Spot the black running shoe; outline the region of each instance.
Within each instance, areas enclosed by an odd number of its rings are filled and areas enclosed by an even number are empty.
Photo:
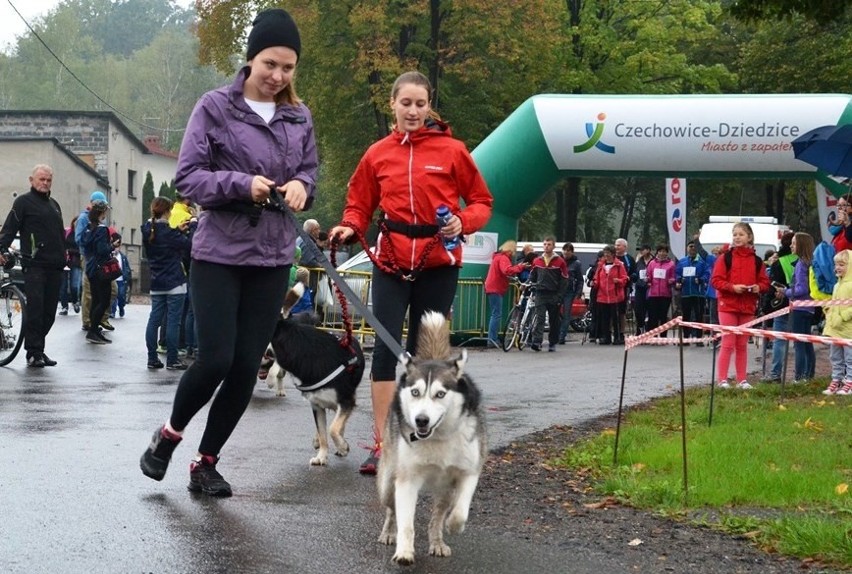
[[[200,461],[193,461],[190,466],[190,481],[187,488],[192,492],[199,492],[216,497],[228,497],[232,496],[232,490],[230,485],[215,468],[218,461],[218,457],[207,455],[203,455]]]
[[[48,367],[56,366],[58,362],[54,360],[49,358],[46,354],[42,354],[41,357],[42,361],[43,361],[45,366]]]
[[[31,368],[44,368],[46,365],[42,357],[33,355],[27,359],[27,366]]]
[[[147,368],[152,370],[156,369],[160,369],[164,368],[165,365],[158,359],[153,359],[155,360],[149,360],[147,364]]]
[[[140,460],[140,468],[145,475],[155,480],[160,481],[164,477],[173,452],[182,439],[181,437],[173,438],[167,438],[163,433],[165,428],[161,426],[155,432],[149,446],[143,454]]]
[[[107,340],[103,337],[96,331],[90,331],[86,336],[86,341],[93,344],[99,344],[97,345],[107,344]]]

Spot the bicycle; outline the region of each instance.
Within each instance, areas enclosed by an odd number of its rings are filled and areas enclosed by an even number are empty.
[[[9,252],[3,255],[6,259],[6,264],[0,268],[0,366],[6,366],[14,360],[21,348],[24,340],[23,332],[26,310],[26,299],[24,294],[21,290],[11,279],[9,272],[18,260],[14,253]]]
[[[519,288],[519,295],[518,300],[513,308],[506,325],[503,340],[503,349],[506,353],[515,345],[520,351],[531,342],[537,320],[535,310],[536,300],[535,291],[531,283],[520,283]]]

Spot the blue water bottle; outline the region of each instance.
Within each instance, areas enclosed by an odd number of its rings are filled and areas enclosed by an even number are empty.
[[[453,215],[449,208],[445,205],[441,204],[436,210],[436,225],[440,228],[446,227]],[[454,250],[459,245],[460,241],[459,236],[447,237],[442,236],[444,247],[448,250]]]

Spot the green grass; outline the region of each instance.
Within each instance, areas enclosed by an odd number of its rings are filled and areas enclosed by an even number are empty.
[[[782,407],[779,385],[757,385],[753,391],[725,390],[715,392],[713,425],[708,427],[709,388],[687,390],[686,400],[688,494],[684,496],[683,477],[680,396],[662,398],[626,414],[621,427],[618,464],[613,466],[614,428],[568,448],[554,465],[580,469],[591,476],[597,491],[631,505],[678,517],[702,515],[701,523],[733,533],[746,534],[764,549],[852,568],[852,397],[826,397],[819,393],[826,385],[820,380],[805,386],[787,387]]]

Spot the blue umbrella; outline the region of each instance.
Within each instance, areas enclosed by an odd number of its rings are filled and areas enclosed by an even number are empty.
[[[843,125],[829,125],[816,128],[793,140],[792,144],[795,158],[812,165],[829,174],[837,176],[852,176],[852,123]]]

